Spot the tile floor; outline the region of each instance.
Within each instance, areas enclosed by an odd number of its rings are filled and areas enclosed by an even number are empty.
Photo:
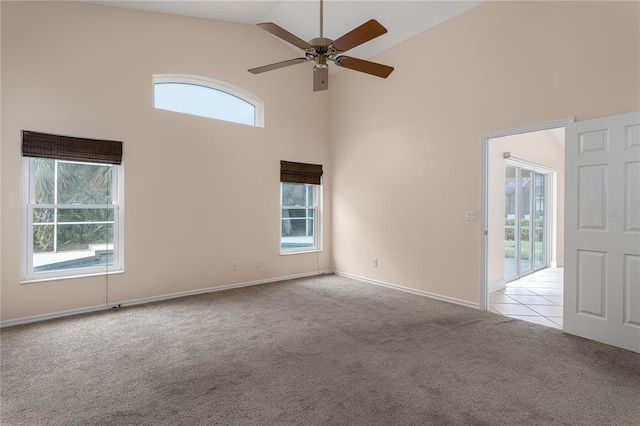
[[[562,330],[563,322],[563,268],[547,268],[506,284],[506,288],[490,294],[490,311],[514,318],[556,328]]]

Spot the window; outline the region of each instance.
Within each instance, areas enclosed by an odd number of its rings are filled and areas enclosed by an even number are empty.
[[[203,77],[179,75],[155,75],[153,79],[154,89],[154,108],[228,121],[253,126],[263,127],[263,102],[252,94],[242,89],[227,83]]]
[[[319,249],[319,245],[317,240],[318,230],[318,185],[282,182],[281,185],[281,252],[293,252],[315,250]]]
[[[322,170],[322,166],[309,164],[281,161],[281,187],[280,194],[281,216],[280,225],[281,229],[280,246],[281,254],[320,250],[320,194]]]
[[[122,165],[70,160],[63,150],[38,154],[28,146],[27,139],[33,138],[34,132],[23,132],[23,281],[68,277],[80,275],[100,274],[122,270]],[[44,135],[48,137],[79,141],[83,139]],[[50,139],[39,145],[51,148]],[[40,154],[44,157],[31,156]],[[81,153],[80,157],[87,157]]]

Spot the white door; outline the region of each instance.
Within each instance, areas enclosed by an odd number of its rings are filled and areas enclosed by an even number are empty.
[[[564,332],[635,351],[640,353],[640,111],[574,123],[566,126],[566,172],[564,306]]]

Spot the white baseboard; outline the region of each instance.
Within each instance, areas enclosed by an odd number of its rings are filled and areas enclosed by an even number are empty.
[[[318,272],[313,272],[272,278],[241,283],[182,292],[162,295],[145,298],[110,303],[107,305],[101,305],[56,312],[26,317],[10,320],[0,322],[0,328],[42,321],[69,316],[111,309],[111,308],[133,306],[153,302],[188,296],[221,291],[238,288],[263,284],[294,279],[333,273],[331,270],[325,270]]]
[[[382,286],[430,298],[472,308],[479,309],[479,304],[466,301],[423,291],[405,287],[385,282],[370,279],[342,272],[334,271],[333,273],[336,275],[342,276],[364,282]]]
[[[506,283],[505,279],[499,279],[501,280],[494,281],[488,284],[488,287],[489,293],[492,293],[500,290],[506,288]]]
[[[146,298],[129,300],[109,303],[108,305],[100,305],[26,317],[10,320],[0,322],[0,328],[8,327],[75,315],[111,309],[111,308],[132,306],[182,297],[215,292],[244,287],[270,283],[294,279],[333,273],[337,275],[406,292],[434,299],[468,307],[479,309],[479,304],[458,299],[413,289],[389,283],[369,279],[351,274],[328,270],[324,270],[319,272],[314,272],[277,277],[266,279],[215,287],[194,290],[176,293],[154,296]]]

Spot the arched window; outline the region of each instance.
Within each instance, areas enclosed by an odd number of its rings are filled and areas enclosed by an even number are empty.
[[[221,81],[198,76],[165,74],[153,75],[154,93],[154,107],[160,109],[234,122],[252,126],[263,127],[263,101],[252,94],[240,88]]]

